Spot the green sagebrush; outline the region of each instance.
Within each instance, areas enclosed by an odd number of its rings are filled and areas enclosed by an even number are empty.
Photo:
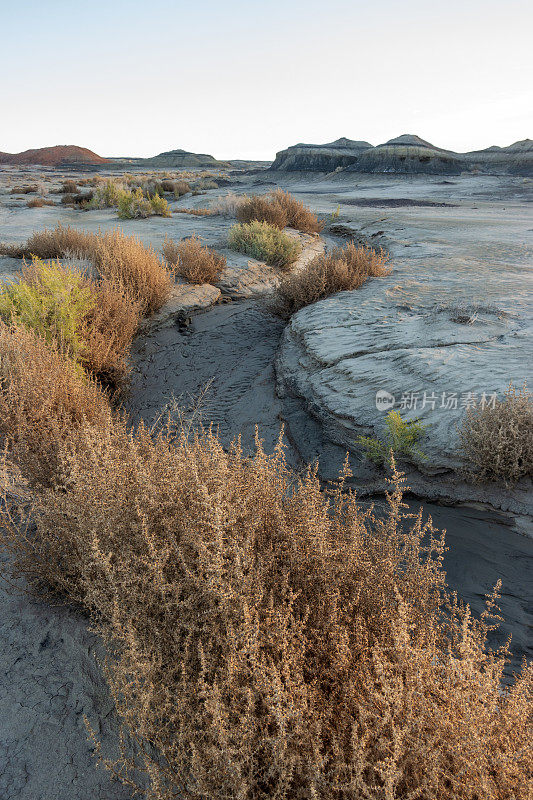
[[[260,260],[271,266],[286,267],[295,261],[301,250],[300,244],[284,232],[267,223],[254,220],[248,223],[235,224],[230,230],[228,240],[230,248]]]
[[[55,342],[76,360],[82,355],[83,345],[80,335],[83,320],[93,307],[96,301],[95,295],[82,274],[71,270],[63,266],[58,262],[46,262],[33,256],[31,267],[24,271],[18,281],[4,287],[0,293],[0,317],[7,322],[15,321],[34,331],[38,336],[49,342]]]

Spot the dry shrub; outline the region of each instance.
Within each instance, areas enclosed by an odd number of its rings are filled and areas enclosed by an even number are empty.
[[[301,308],[340,291],[357,289],[370,277],[382,276],[389,273],[388,257],[383,250],[377,252],[371,248],[357,245],[350,241],[344,248],[335,248],[331,252],[317,256],[306,268],[283,277],[271,303],[272,310],[280,316],[287,319]]]
[[[142,315],[142,303],[129,295],[124,287],[104,278],[94,284],[95,303],[84,318],[80,334],[84,347],[81,359],[83,366],[106,384],[119,387],[130,371],[128,356],[132,341],[138,329]]]
[[[239,209],[243,204],[247,203],[250,199],[248,195],[239,195],[230,191],[225,195],[211,202],[210,207],[211,211],[215,214],[227,217],[236,217]]]
[[[288,226],[309,234],[320,232],[324,226],[324,222],[318,219],[316,215],[311,210],[289,193],[278,188],[272,195],[272,202],[282,209],[286,216]]]
[[[281,229],[288,226],[309,234],[318,233],[322,230],[324,223],[300,201],[297,200],[289,193],[279,189],[269,195],[255,196],[247,198],[238,205],[236,212],[237,219],[242,222],[262,221]]]
[[[176,196],[182,196],[186,194],[192,190],[188,182],[184,181],[176,181],[174,185],[174,192]]]
[[[163,257],[168,264],[169,264],[173,271],[179,260],[179,255],[178,246],[176,242],[171,238],[166,234],[161,249]]]
[[[467,410],[460,433],[461,450],[467,464],[467,474],[469,478],[479,482],[488,481],[503,481],[508,488],[525,476],[533,477],[533,405],[531,392],[527,390],[526,383],[519,391],[510,383],[503,400],[496,400],[493,407],[488,403],[484,407],[471,408]]]
[[[172,276],[165,267],[160,258],[151,247],[145,245],[136,237],[124,235],[119,229],[98,235],[94,258],[94,263],[101,275],[112,283],[123,287],[128,294],[141,304],[143,314],[152,314],[164,304],[172,287]]]
[[[10,189],[10,194],[24,194],[35,193],[39,190],[37,185],[23,185],[21,186],[16,186]]]
[[[74,206],[76,201],[75,200],[76,195],[75,195],[71,193],[64,193],[66,194],[62,194],[61,200],[61,204],[67,206]]]
[[[143,314],[150,314],[159,309],[168,297],[172,284],[172,277],[152,248],[144,245],[136,237],[124,235],[119,229],[104,233],[88,233],[58,224],[55,229],[47,229],[33,234],[24,245],[0,245],[0,254],[16,257],[25,257],[33,255],[43,259],[52,259],[70,255],[90,260],[102,276],[112,284],[121,286],[125,292],[141,305]]]
[[[79,207],[87,211],[90,207],[95,194],[91,191],[86,192],[81,192],[73,195],[72,204],[75,207]]]
[[[38,208],[46,206],[52,206],[56,205],[54,201],[43,198],[35,198],[28,201],[26,204],[28,208]]]
[[[270,458],[258,447],[255,457],[245,458],[237,445],[226,452],[213,433],[163,432],[154,440],[144,428],[130,430],[124,421],[106,417],[100,423],[78,427],[78,440],[63,447],[61,466],[68,490],[40,492],[32,512],[36,527],[32,538],[2,512],[3,545],[15,555],[15,572],[23,573],[36,590],[45,583],[89,608],[111,650],[106,672],[127,735],[138,745],[133,759],[126,754],[110,766],[123,781],[135,783],[135,768],[147,771],[151,798],[203,800],[391,800],[417,797],[421,800],[528,800],[531,787],[533,671],[525,667],[510,689],[500,687],[506,651],[491,653],[485,644],[496,610],[490,601],[485,615],[477,621],[444,591],[443,541],[429,521],[405,513],[398,476],[384,518],[360,507],[342,484],[327,498],[313,470],[296,479],[286,470],[281,447]]]
[[[59,222],[55,229],[46,229],[32,234],[24,245],[14,245],[4,244],[0,245],[0,254],[14,257],[27,258],[34,255],[42,259],[53,259],[70,255],[82,258],[92,258],[97,247],[97,235],[74,229],[69,226],[64,227]]]
[[[206,246],[202,246],[200,238],[194,235],[177,243],[166,236],[162,248],[163,255],[167,262],[172,265],[174,271],[189,282],[195,284],[216,283],[226,265],[226,258]]]
[[[95,382],[84,374],[82,369],[60,352],[56,342],[49,343],[21,325],[7,325],[0,321],[0,434],[10,447],[11,456],[32,486],[55,484],[59,473],[58,454],[75,428],[84,421],[94,424],[109,413],[108,402]]]
[[[218,189],[219,185],[216,181],[209,177],[205,177],[197,181],[194,185],[196,190],[200,190],[200,191],[204,192],[208,190]]]
[[[238,206],[236,216],[237,220],[244,223],[248,223],[254,221],[264,222],[277,228],[282,229],[288,224],[286,215],[283,209],[268,196],[264,195],[254,195],[249,198]]]
[[[196,216],[208,216],[215,215],[217,212],[210,208],[176,208],[172,210],[175,213],[182,213],[191,215]]]
[[[163,179],[160,184],[162,191],[172,193],[174,193],[175,197],[177,198],[186,194],[190,191],[190,185],[185,181],[181,180],[177,180]]]
[[[77,184],[74,180],[68,179],[63,184],[59,191],[63,194],[75,194],[78,192],[78,188]]]

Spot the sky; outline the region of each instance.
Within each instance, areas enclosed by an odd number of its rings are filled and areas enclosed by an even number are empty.
[[[77,144],[105,156],[149,156],[176,148],[211,154],[218,158],[274,159],[275,152],[298,142],[324,143],[343,136],[378,144],[404,133],[416,134],[440,147],[462,152],[533,137],[533,4],[528,0],[427,0],[274,0],[259,2],[255,0],[90,0],[0,0],[0,151],[11,152],[58,144]]]

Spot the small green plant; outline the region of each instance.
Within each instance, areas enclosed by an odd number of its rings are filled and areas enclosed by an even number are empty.
[[[230,230],[228,242],[230,248],[266,262],[269,266],[275,266],[280,268],[287,267],[295,261],[301,251],[300,244],[288,235],[277,228],[267,223],[254,220],[248,223],[235,224]]]
[[[18,281],[5,287],[0,294],[0,317],[7,323],[14,321],[19,322],[42,338],[49,342],[55,342],[76,360],[82,355],[83,343],[79,334],[83,319],[93,308],[95,301],[95,294],[82,275],[64,267],[58,262],[46,262],[34,257],[31,265],[26,267]]]
[[[403,420],[398,411],[392,411],[387,414],[385,426],[384,439],[379,439],[375,437],[358,437],[357,441],[365,451],[367,458],[379,465],[389,464],[391,449],[396,457],[412,460],[415,456],[420,459],[426,458],[423,452],[417,447],[417,443],[423,435],[426,426],[422,425],[418,419],[409,421]]]
[[[328,220],[328,224],[338,219],[340,215],[340,205],[337,205],[336,209],[332,212]]]

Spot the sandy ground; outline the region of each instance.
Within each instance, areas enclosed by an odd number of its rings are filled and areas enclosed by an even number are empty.
[[[83,713],[100,722],[105,745],[112,748],[116,726],[110,701],[94,659],[98,648],[83,618],[65,607],[55,607],[11,592],[5,587],[0,595],[0,796],[4,800],[83,800],[129,796],[122,788],[111,784],[107,775],[93,763],[82,720]],[[244,447],[252,448],[256,423],[267,449],[271,449],[284,422],[288,461],[295,466],[318,458],[327,466],[325,477],[332,477],[344,458],[344,449],[331,442],[319,422],[294,398],[278,398],[273,367],[284,325],[255,300],[233,300],[193,316],[189,328],[167,327],[136,340],[133,352],[134,370],[131,387],[123,402],[134,418],[153,422],[172,399],[217,425],[225,442],[242,433]],[[416,261],[422,270],[428,258],[448,258],[470,251],[472,274],[477,260],[491,259],[503,270],[514,269],[528,257],[533,221],[528,203],[533,183],[521,179],[473,177],[446,180],[433,177],[352,176],[351,183],[337,176],[304,178],[296,175],[283,178],[280,183],[326,216],[339,209],[338,222],[352,225],[376,243],[399,242],[403,259]],[[531,630],[533,621],[533,540],[522,533],[531,521],[472,506],[451,507],[424,502],[438,527],[446,527],[449,550],[445,562],[449,583],[477,611],[498,578],[503,580],[502,609],[507,620],[495,642],[513,632],[514,668],[523,654],[533,657]],[[91,230],[120,227],[158,248],[165,234],[177,238],[197,232],[212,246],[222,246],[231,221],[218,217],[200,218],[183,215],[122,223],[112,211],[78,212],[56,207],[29,210],[20,204],[16,207],[0,206],[0,240],[20,241],[37,229],[60,222]],[[272,189],[271,177],[255,176],[233,189],[250,192]],[[201,206],[225,190],[179,201],[180,205]],[[9,276],[20,265],[12,259],[0,259],[0,275]],[[450,244],[442,253],[443,229]],[[329,244],[340,243],[340,238],[325,236]],[[0,194],[0,201],[12,203],[11,197]]]
[[[104,742],[109,756],[117,756],[115,748],[118,727],[113,704],[96,660],[104,656],[99,641],[89,631],[86,619],[70,607],[42,602],[1,585],[0,593],[0,797],[5,800],[125,800],[132,795],[118,783],[113,782],[103,768],[96,766],[92,744],[87,737],[85,717]]]

